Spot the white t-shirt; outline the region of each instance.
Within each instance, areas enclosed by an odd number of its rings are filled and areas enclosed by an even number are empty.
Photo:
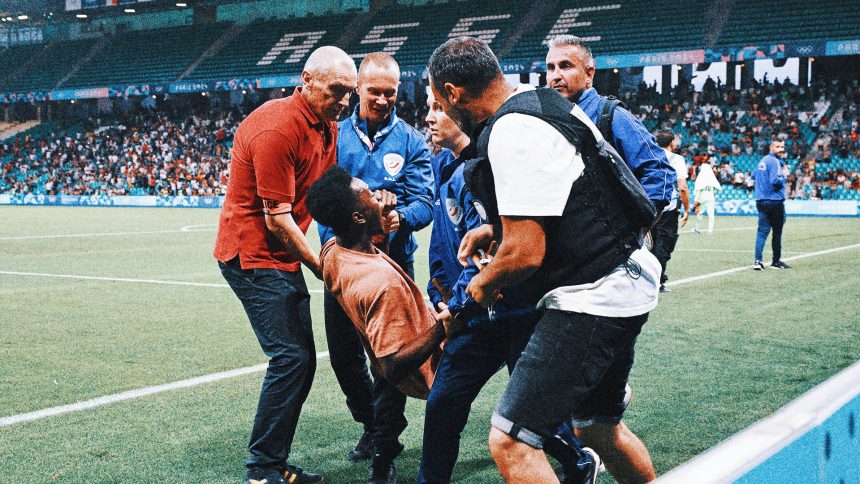
[[[684,157],[669,151],[665,150],[666,155],[671,166],[676,173],[677,180],[685,180],[688,178],[686,161]],[[663,212],[667,212],[678,208],[679,198],[679,193],[677,186],[673,188],[672,201],[664,208]]]
[[[491,133],[488,146],[488,155],[495,179],[495,189],[500,215],[540,217],[562,215],[573,184],[585,169],[582,157],[563,135],[546,122],[535,117],[518,113],[510,113],[497,120]],[[605,277],[593,283],[557,288],[544,295],[537,307],[609,317],[629,317],[647,313],[656,306],[661,268],[656,258],[644,248],[633,252],[627,265],[641,270],[628,270],[623,263]],[[525,85],[520,85],[512,96],[535,88]],[[579,119],[588,117],[583,112]],[[592,131],[600,135],[595,126]]]

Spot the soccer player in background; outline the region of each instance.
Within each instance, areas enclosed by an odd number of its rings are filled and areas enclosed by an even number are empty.
[[[340,122],[337,155],[337,163],[349,173],[367,183],[373,191],[384,189],[396,195],[398,205],[386,215],[386,228],[389,232],[388,254],[410,278],[414,278],[413,257],[417,244],[412,233],[427,226],[432,219],[433,182],[429,148],[421,135],[397,116],[395,106],[400,78],[400,69],[393,57],[386,53],[376,52],[365,56],[358,70],[358,88],[359,104],[350,117]],[[343,309],[331,294],[325,293],[324,298],[325,324],[330,361],[353,418],[364,426],[364,431],[357,445],[346,457],[353,462],[374,457],[370,467],[377,470],[380,476],[389,475],[387,467],[404,448],[398,438],[405,428],[405,396],[386,383],[385,378],[371,378],[366,367],[364,350],[355,329]],[[319,227],[321,245],[334,237],[334,232],[323,223]]]
[[[695,180],[694,191],[694,210],[696,214],[696,226],[693,232],[701,233],[700,225],[702,222],[702,213],[707,214],[708,218],[708,224],[707,233],[712,235],[715,222],[715,208],[716,192],[720,191],[722,188],[714,173],[712,165],[708,162],[700,164],[698,175]]]
[[[350,94],[356,87],[357,77],[354,61],[337,47],[324,46],[310,54],[302,72],[302,85],[288,98],[269,101],[250,114],[240,125],[235,135],[228,192],[221,212],[214,253],[223,276],[242,303],[263,351],[270,359],[262,387],[249,445],[250,456],[246,462],[246,482],[274,484],[287,482],[294,484],[318,482],[322,478],[287,463],[302,406],[308,395],[316,368],[316,357],[309,304],[310,298],[300,265],[304,263],[317,277],[322,278],[318,255],[312,251],[305,235],[312,219],[306,207],[306,190],[324,171],[335,163],[338,128],[336,121],[348,103]]]

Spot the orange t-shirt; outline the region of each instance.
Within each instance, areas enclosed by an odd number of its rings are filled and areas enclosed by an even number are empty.
[[[419,289],[412,279],[391,259],[380,251],[370,254],[347,249],[336,244],[335,239],[331,239],[323,246],[320,257],[324,281],[328,290],[334,295],[358,330],[372,364],[378,368],[378,359],[395,353],[407,343],[437,324]],[[422,366],[395,385],[405,395],[417,398],[427,399],[442,349],[438,349]]]

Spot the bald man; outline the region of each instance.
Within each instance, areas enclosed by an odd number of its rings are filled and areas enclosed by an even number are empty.
[[[311,184],[335,163],[338,132],[337,119],[348,104],[350,94],[357,86],[357,74],[354,62],[345,52],[335,47],[326,46],[318,49],[309,56],[302,73],[302,84],[291,97],[269,101],[251,113],[240,125],[235,136],[228,192],[221,212],[214,253],[224,277],[242,303],[263,351],[270,359],[260,395],[249,446],[250,457],[246,461],[246,483],[291,484],[320,482],[322,478],[287,463],[300,412],[309,392],[316,367],[316,356],[312,330],[308,290],[300,268],[302,263],[320,279],[320,260],[304,236],[312,220],[306,207],[306,193]]]
[[[397,195],[397,206],[387,215],[385,227],[389,238],[389,256],[413,279],[413,254],[418,246],[412,233],[425,227],[432,221],[433,178],[429,149],[421,134],[396,116],[395,107],[400,79],[400,70],[396,61],[388,53],[376,52],[366,56],[359,67],[358,76],[359,105],[351,116],[339,123],[340,134],[337,151],[338,164],[351,175],[364,181],[373,191],[384,189]],[[325,292],[325,313],[326,333],[331,363],[354,419],[363,425],[364,431],[357,445],[346,457],[353,462],[373,457],[369,482],[394,482],[396,478],[393,460],[403,450],[398,438],[407,425],[404,415],[405,397],[378,375],[372,381],[366,366],[364,350],[352,322],[332,295]],[[320,238],[323,245],[335,235],[330,228],[320,225]]]

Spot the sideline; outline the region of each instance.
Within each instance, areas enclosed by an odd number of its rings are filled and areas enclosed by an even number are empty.
[[[194,232],[213,232],[217,229],[217,225],[213,224],[199,224],[195,225],[189,225],[183,226],[178,229],[157,231],[139,231],[117,232],[92,233],[70,234],[42,235],[0,237],[0,241],[27,240],[50,239],[70,238],[91,237],[123,236],[132,235],[145,235]]]
[[[56,278],[113,282],[121,282],[166,285],[205,287],[230,288],[227,283],[209,283],[151,279],[121,278],[65,274],[38,273],[30,272],[4,271],[0,271],[0,275],[9,275],[35,277]],[[320,289],[308,289],[310,293],[322,294],[324,292]]]
[[[20,423],[32,421],[71,412],[93,408],[117,402],[141,397],[181,388],[189,388],[194,386],[265,370],[267,363],[223,372],[205,375],[180,381],[133,390],[105,396],[89,400],[0,418],[0,428]],[[17,273],[0,271],[0,274],[29,275],[52,277],[63,277],[83,279],[112,280],[127,282],[138,282],[161,283],[187,285],[203,285],[211,287],[227,287],[227,284],[184,283],[177,281],[162,281],[106,278],[83,276],[74,276],[26,273]],[[667,282],[666,286],[675,286],[726,275],[742,271],[751,270],[752,265],[747,265],[729,269]],[[836,252],[860,248],[860,243],[797,255],[782,260],[789,261],[829,254]],[[319,352],[316,358],[323,358],[328,356],[328,352]],[[322,292],[320,289],[312,292]]]
[[[210,374],[170,383],[146,387],[61,406],[52,407],[36,411],[0,418],[0,427],[3,427],[25,422],[37,420],[66,413],[88,409],[172,390],[192,387],[225,379],[263,371],[267,368],[268,362],[252,366]],[[323,358],[329,355],[328,351],[316,353],[317,358]]]

